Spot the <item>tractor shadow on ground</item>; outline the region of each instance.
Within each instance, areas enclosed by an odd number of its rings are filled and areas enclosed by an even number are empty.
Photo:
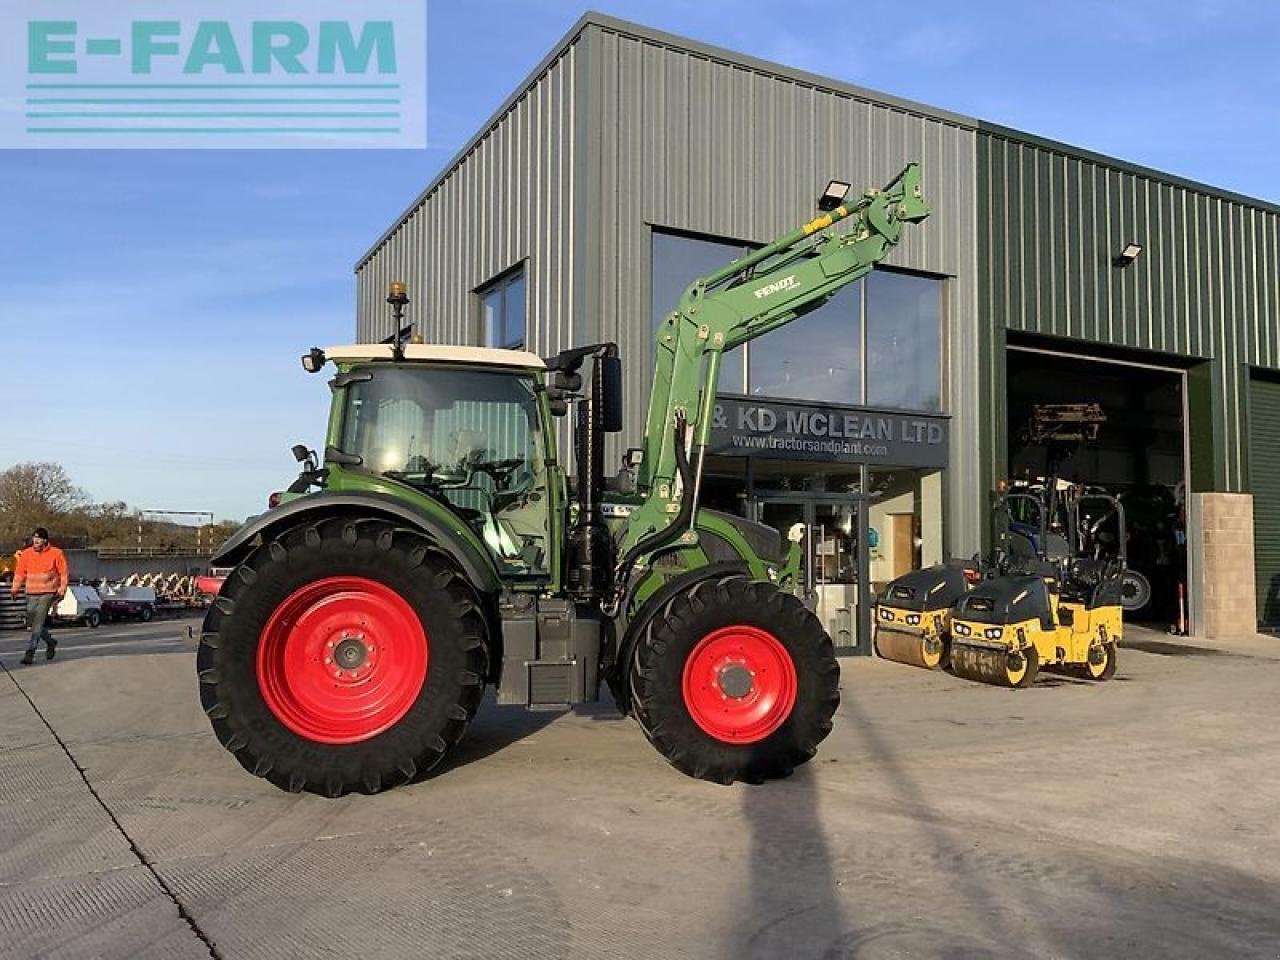
[[[984,918],[984,928],[975,932],[989,944],[1000,943],[1005,932],[993,926],[990,919],[998,914],[1002,897],[977,873],[964,868],[961,854],[969,845],[945,824],[945,819],[931,801],[925,788],[909,773],[897,752],[878,732],[875,722],[860,709],[856,700],[846,697],[842,702],[842,710],[864,744],[874,766],[884,773],[903,812],[918,824],[926,845],[936,863],[946,863],[954,865],[947,882],[953,897],[966,903],[970,917]],[[842,942],[832,944],[825,957],[856,956],[865,937],[852,927]],[[966,948],[958,942],[942,956],[966,956]],[[874,928],[865,932],[869,936],[874,933]]]
[[[732,914],[741,928],[722,951],[725,958],[771,960],[776,957],[845,956],[831,949],[847,939],[849,927],[839,899],[839,887],[827,834],[820,815],[817,777],[812,765],[804,765],[790,779],[757,786],[739,786],[743,792],[742,811],[749,835],[746,888]]]
[[[571,707],[536,710],[517,705],[497,705],[494,690],[489,689],[463,740],[429,776],[435,775],[466,764],[479,761],[538,733],[561,717],[569,714],[586,719],[593,723],[624,723],[627,718],[618,710],[605,684],[601,684],[599,701],[575,705]]]
[[[912,820],[923,843],[922,856],[940,874],[933,880],[946,890],[950,909],[968,919],[959,929],[884,912],[870,915],[864,924],[855,903],[845,935],[818,954],[824,960],[861,957],[866,946],[876,939],[898,940],[919,952],[902,954],[968,960],[997,956],[1115,956],[1168,957],[1238,956],[1242,943],[1257,947],[1257,956],[1280,956],[1280,928],[1276,886],[1263,877],[1215,864],[1161,857],[1140,861],[1122,851],[1113,855],[1102,842],[1074,850],[1020,850],[1015,836],[1026,829],[1021,823],[1002,824],[998,812],[988,824],[955,821],[932,800],[929,787],[912,774],[902,756],[853,700],[846,698],[841,711],[864,745],[869,763],[884,774],[899,814]],[[1089,900],[1088,924],[1081,924],[1064,915],[1051,890],[1058,885],[1058,899]],[[898,882],[911,889],[919,882],[908,861]],[[857,863],[856,844],[842,856],[837,878],[846,871],[845,858]],[[1093,686],[1093,681],[1067,676],[1062,682]]]
[[[488,692],[461,742],[451,749],[440,764],[414,781],[418,782],[446,775],[456,769],[481,761],[540,732],[565,713],[559,710],[533,711],[521,706],[498,706],[493,695]]]

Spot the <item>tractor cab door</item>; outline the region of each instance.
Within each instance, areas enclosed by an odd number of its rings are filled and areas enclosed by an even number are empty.
[[[362,368],[361,375],[346,386],[339,445],[340,452],[360,459],[355,469],[392,480],[451,508],[483,541],[507,575],[546,576],[550,563],[548,470],[544,438],[533,378],[523,374],[457,365],[379,364]]]

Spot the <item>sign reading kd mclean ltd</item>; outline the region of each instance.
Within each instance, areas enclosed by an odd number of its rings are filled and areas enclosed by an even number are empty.
[[[709,452],[720,455],[849,462],[912,467],[943,468],[948,464],[949,422],[947,417],[860,408],[837,407],[720,396],[715,406]]]

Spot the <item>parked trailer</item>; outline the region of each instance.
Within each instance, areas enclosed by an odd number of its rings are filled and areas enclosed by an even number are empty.
[[[102,616],[109,620],[116,620],[129,618],[147,622],[154,617],[157,607],[156,591],[151,587],[104,584],[102,591]]]
[[[53,614],[57,620],[83,623],[92,628],[97,628],[101,622],[103,602],[97,590],[89,584],[72,584],[54,609]]]

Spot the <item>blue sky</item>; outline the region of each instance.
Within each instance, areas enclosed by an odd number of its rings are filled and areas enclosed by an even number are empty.
[[[582,13],[583,6],[554,2],[433,2],[428,4],[429,147],[420,151],[0,151],[0,376],[5,414],[0,432],[0,468],[25,460],[59,461],[93,497],[154,509],[210,510],[234,519],[260,510],[269,491],[285,486],[295,472],[287,447],[298,440],[318,443],[329,395],[322,379],[305,376],[296,359],[311,344],[349,341],[354,334],[354,262]],[[1261,2],[1036,2],[680,3],[598,2],[595,9],[761,57],[1062,140],[1264,199],[1280,201],[1280,70],[1275,66],[1280,6]]]

